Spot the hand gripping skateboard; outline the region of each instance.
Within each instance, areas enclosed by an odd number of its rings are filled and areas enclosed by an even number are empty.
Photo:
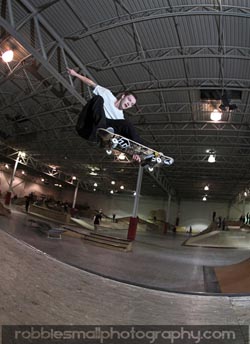
[[[134,141],[117,134],[110,132],[105,129],[101,128],[97,130],[97,135],[100,141],[100,146],[105,148],[106,150],[123,152],[130,160],[134,160],[133,157],[136,156],[140,159],[134,159],[139,161],[142,166],[153,167],[157,166],[172,165],[174,161],[173,157],[166,156],[162,153],[156,151],[152,149]]]

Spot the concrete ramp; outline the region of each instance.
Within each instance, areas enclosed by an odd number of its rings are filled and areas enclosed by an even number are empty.
[[[214,324],[222,326],[240,324],[249,324],[249,319],[250,297],[238,298],[179,294],[147,289],[118,282],[89,273],[63,263],[32,247],[0,230],[0,260],[1,264],[0,275],[1,310],[0,315],[0,325],[56,325],[60,324],[71,325],[147,325],[160,325],[210,325]],[[236,343],[244,343],[244,337],[241,330],[241,336]],[[58,245],[57,241],[50,244]]]
[[[183,244],[186,246],[212,247],[213,248],[233,248],[250,249],[250,232],[234,231],[213,231],[208,233],[202,234],[190,238]]]
[[[4,216],[9,217],[11,214],[10,208],[9,210],[8,208],[4,206],[2,202],[0,202],[0,216]]]

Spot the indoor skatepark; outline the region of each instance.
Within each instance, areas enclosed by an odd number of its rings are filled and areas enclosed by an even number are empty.
[[[246,0],[157,0],[153,1],[141,0],[1,0],[0,8],[0,196],[7,207],[0,208],[4,216],[0,216],[0,325],[60,324],[71,325],[147,325],[150,330],[153,325],[194,326],[236,326],[239,334],[236,341],[222,340],[228,343],[249,343],[249,336],[241,326],[249,330],[250,317],[249,242],[250,207],[249,140],[250,116],[249,22],[250,6]],[[92,97],[97,84],[112,93],[111,110],[124,109],[124,117],[147,147],[156,151],[156,157],[163,154],[174,158],[174,164],[150,170],[117,151],[110,155],[96,142],[93,130],[92,142],[78,131],[79,116]],[[96,233],[93,229],[93,215],[101,211],[106,215]],[[246,223],[246,228],[224,228],[225,221]],[[48,216],[48,209],[55,202],[55,218]],[[105,115],[104,126],[110,119],[102,105],[99,112]],[[33,200],[43,213],[33,214]],[[91,116],[85,124],[97,125]],[[113,213],[117,216],[118,223],[111,223]],[[4,342],[16,344],[12,339],[3,337]],[[132,100],[125,97],[124,91],[129,91]],[[186,344],[195,340],[180,340]],[[118,116],[123,122],[123,111]]]
[[[67,225],[62,227],[70,230],[62,233],[59,239],[47,236],[48,229],[44,232],[41,226],[45,223],[53,228],[61,228],[52,219],[39,217],[16,210],[12,210],[11,217],[1,217],[1,226],[4,231],[43,252],[65,263],[86,271],[115,280],[152,289],[188,293],[206,293],[210,294],[225,293],[223,281],[230,276],[230,288],[228,293],[237,294],[246,294],[250,293],[248,274],[249,256],[249,249],[246,245],[246,239],[244,235],[242,242],[242,247],[237,246],[237,249],[228,246],[231,237],[231,243],[235,240],[230,231],[223,232],[224,242],[221,238],[220,246],[206,247],[205,244],[214,232],[217,236],[219,231],[213,231],[209,234],[191,236],[187,233],[154,233],[142,229],[137,232],[136,240],[132,242],[129,251],[119,251],[116,247],[101,245],[84,240],[84,236],[94,232],[89,219],[75,219],[80,226]],[[113,223],[104,220],[103,226],[99,228],[97,234],[117,238],[126,239],[128,223],[124,222],[116,223],[112,230]],[[200,242],[198,247],[192,246],[195,240]],[[37,222],[37,226],[33,227],[32,222]],[[229,274],[224,276],[228,268]],[[233,280],[236,286],[234,291]],[[238,232],[238,237],[242,233]],[[191,242],[191,246],[187,243]],[[231,273],[235,270],[235,274]]]

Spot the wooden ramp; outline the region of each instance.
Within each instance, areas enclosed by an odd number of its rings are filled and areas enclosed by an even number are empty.
[[[65,235],[73,237],[82,239],[85,242],[101,247],[127,252],[132,250],[132,241],[125,239],[117,237],[100,234],[99,233],[90,231],[91,232],[82,231],[78,229],[74,229],[64,226],[62,227],[66,230],[64,234]]]
[[[132,250],[132,241],[129,241],[129,240],[116,237],[110,236],[105,235],[91,232],[90,234],[86,235],[84,235],[83,240],[87,242],[97,246],[113,249],[127,252]]]
[[[220,288],[222,293],[250,293],[250,258],[239,263],[221,267],[215,267],[214,269]]]

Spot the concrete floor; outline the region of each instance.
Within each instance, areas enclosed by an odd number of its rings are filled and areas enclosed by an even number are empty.
[[[192,248],[180,246],[185,237],[168,235],[164,238],[150,234],[139,234],[132,253],[117,252],[92,246],[76,239],[63,237],[63,240],[50,240],[38,233],[28,226],[27,215],[14,212],[11,219],[0,218],[0,261],[0,293],[1,297],[0,310],[0,324],[67,324],[143,325],[250,325],[250,296],[221,296],[195,295],[154,290],[123,283],[81,270],[59,261],[58,259],[68,260],[90,270],[95,270],[101,274],[112,275],[121,279],[135,279],[136,283],[158,285],[168,289],[184,290],[185,285],[190,291],[204,287],[201,270],[205,263],[213,265],[225,263],[230,264],[249,257],[249,251]],[[242,335],[235,343],[248,343],[247,337]],[[41,251],[47,247],[48,255]],[[32,247],[35,243],[38,249]]]
[[[107,277],[135,285],[167,291],[173,291],[197,293],[205,292],[210,293],[218,292],[218,288],[213,282],[214,275],[210,273],[210,267],[228,265],[234,264],[250,257],[250,251],[245,249],[241,250],[214,248],[188,247],[182,245],[184,241],[188,238],[188,234],[180,234],[176,235],[169,233],[165,236],[148,232],[139,232],[134,243],[132,252],[122,252],[94,246],[79,239],[63,236],[63,240],[50,240],[36,229],[30,226],[28,219],[31,217],[21,212],[13,211],[11,218],[0,218],[0,227],[16,237],[59,260],[89,272],[93,272],[102,276]],[[101,233],[113,234],[125,238],[127,231],[117,230],[106,230]]]

